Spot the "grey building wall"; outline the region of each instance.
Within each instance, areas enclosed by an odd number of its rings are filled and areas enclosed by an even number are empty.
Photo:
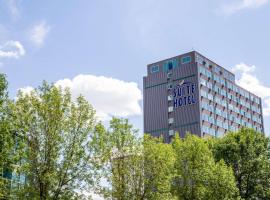
[[[201,136],[200,125],[199,95],[198,80],[198,72],[195,60],[195,52],[190,52],[190,53],[178,56],[155,63],[148,65],[148,75],[144,79],[144,129],[145,133],[149,133],[155,136],[163,135],[168,143],[173,135],[169,135],[170,130],[178,131],[182,138],[185,136],[186,132],[191,132],[200,136]],[[174,108],[174,102],[177,97],[174,98],[174,91],[179,87],[184,86],[191,83],[195,85],[194,100],[195,98],[196,103],[189,105]],[[151,73],[151,67],[159,65],[159,72]],[[183,65],[182,59],[187,57],[190,56],[191,62]],[[173,69],[165,69],[169,62],[173,62]],[[174,119],[172,124],[168,123],[170,118]],[[173,111],[169,113],[169,107],[173,107]],[[172,100],[168,100],[168,96],[172,96]],[[168,88],[171,83],[172,88]]]
[[[262,114],[261,99],[255,95],[248,92],[235,84],[235,75],[197,52],[193,51],[188,53],[147,65],[147,76],[143,77],[144,92],[143,90],[144,116],[144,131],[154,136],[163,136],[166,142],[170,142],[171,138],[177,131],[183,138],[188,131],[201,137],[208,136],[221,136],[230,130],[234,131],[243,126],[249,126],[259,131],[264,132]]]

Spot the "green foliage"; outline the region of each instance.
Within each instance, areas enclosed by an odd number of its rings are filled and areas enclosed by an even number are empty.
[[[96,130],[97,131],[93,141],[99,146],[99,156],[97,156],[102,162],[99,176],[101,181],[102,180],[106,179],[107,185],[98,184],[98,193],[102,194],[105,198],[122,199],[122,200],[129,199],[172,199],[172,196],[170,192],[171,181],[174,161],[174,152],[170,144],[165,144],[160,140],[145,135],[144,142],[136,136],[137,131],[130,125],[126,119],[121,119],[113,118],[110,123],[110,127],[107,131],[103,126],[98,126]]]
[[[250,200],[257,199],[270,200],[270,141],[264,134],[258,133],[251,129],[242,129],[235,133],[230,133],[221,138],[199,138],[194,135],[187,134],[186,138],[182,139],[177,135],[171,144],[166,144],[160,139],[145,135],[143,139],[138,137],[137,132],[127,119],[113,118],[107,130],[101,122],[95,123],[95,112],[91,105],[80,95],[74,102],[68,89],[63,90],[45,82],[29,94],[19,93],[14,102],[8,99],[6,76],[0,74],[0,169],[8,170],[14,174],[26,177],[26,181],[18,187],[10,188],[10,182],[0,174],[0,198],[13,199],[17,198],[24,199],[54,200],[58,199],[69,200],[89,199],[81,191],[95,192],[102,195],[105,199],[130,200],[169,200],[173,199],[186,200],[246,199]]]
[[[4,74],[0,74],[0,200],[3,196],[7,197],[9,195],[10,191],[9,181],[3,178],[2,170],[4,172],[14,164],[15,160],[15,155],[13,150],[14,146],[14,138],[12,133],[10,129],[10,124],[9,115],[10,113],[8,107],[9,103],[7,89],[8,84],[6,80],[6,76]]]
[[[234,178],[232,170],[228,167],[222,162],[215,163],[212,153],[209,149],[207,144],[202,138],[198,138],[197,136],[188,134],[185,139],[181,139],[177,136],[174,140],[172,145],[175,151],[176,156],[176,160],[175,165],[176,175],[173,184],[173,191],[176,196],[180,199],[190,200],[227,199],[237,199],[237,189],[235,185]]]
[[[89,161],[92,155],[90,143],[90,139],[95,123],[95,111],[82,96],[78,97],[75,102],[72,102],[70,92],[48,84],[45,82],[39,88],[32,91],[30,95],[19,93],[16,102],[11,106],[12,112],[12,127],[21,138],[21,143],[20,152],[24,152],[21,165],[20,170],[27,178],[27,182],[20,192],[21,199],[76,199],[77,191],[84,189],[85,183],[90,183],[92,179],[91,172],[91,164]]]
[[[143,165],[144,167],[142,171],[144,183],[141,186],[144,192],[143,195],[144,198],[139,199],[167,200],[166,199],[170,200],[174,198],[173,197],[171,191],[171,184],[173,179],[174,173],[175,153],[172,147],[172,145],[163,143],[161,139],[154,138],[147,135],[145,135],[143,145],[143,161],[144,161]]]
[[[101,123],[96,126],[95,133],[93,137],[92,144],[95,150],[96,165],[97,169],[96,180],[96,192],[102,195],[106,198],[113,197],[116,199],[124,199],[132,196],[132,191],[128,184],[130,180],[128,174],[132,167],[135,167],[136,163],[135,162],[139,157],[133,153],[139,150],[139,141],[136,136],[137,131],[133,129],[132,125],[128,124],[128,120],[124,119],[113,118],[110,122],[110,126],[107,131]],[[105,180],[107,184],[103,184]]]
[[[243,199],[270,199],[270,174],[269,139],[264,134],[256,132],[252,129],[244,128],[234,133],[230,133],[224,137],[218,140],[213,149],[214,154],[217,161],[223,159],[227,165],[232,167],[235,175],[237,186],[239,189],[240,194]]]

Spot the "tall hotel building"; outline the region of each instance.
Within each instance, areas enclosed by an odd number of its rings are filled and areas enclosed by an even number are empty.
[[[202,137],[212,136],[217,137],[223,136],[229,131],[235,131],[241,127],[250,127],[260,132],[264,132],[261,98],[238,86],[235,82],[235,75],[197,52],[193,51],[188,53],[147,65],[147,76],[143,77],[144,89],[144,132],[156,136],[163,136],[166,142],[170,142],[172,136],[177,132],[184,137],[187,131]]]

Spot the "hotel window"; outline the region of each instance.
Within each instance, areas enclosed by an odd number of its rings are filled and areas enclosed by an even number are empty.
[[[259,98],[256,98],[255,96],[254,100],[258,105],[259,103]]]
[[[251,110],[253,111],[257,111],[256,107],[255,106],[251,106]]]
[[[221,111],[221,115],[223,118],[227,118],[227,112],[225,112]]]
[[[243,90],[241,88],[239,92],[243,97],[245,95]]]
[[[173,106],[169,106],[171,107],[168,107],[168,112],[173,112]]]
[[[245,117],[250,118],[251,118],[251,114],[249,113],[245,113]]]
[[[215,129],[211,128],[209,128],[209,134],[213,136],[215,136]]]
[[[208,104],[204,102],[202,102],[201,107],[203,109],[207,109],[207,106]]]
[[[216,120],[216,125],[220,127],[223,127],[223,122],[219,120]]]
[[[221,116],[222,111],[218,108],[216,108],[215,112],[216,114]]]
[[[216,75],[214,75],[214,79],[216,82],[220,82],[220,77]]]
[[[221,105],[225,107],[227,106],[227,104],[225,100],[221,100]]]
[[[163,69],[165,72],[173,69],[177,67],[178,64],[177,59],[170,59],[172,60],[165,61],[163,65]]]
[[[207,98],[212,101],[213,101],[213,95],[210,93],[208,93],[208,97]]]
[[[168,101],[172,101],[173,99],[172,95],[169,95],[168,97]]]
[[[228,89],[232,89],[232,84],[228,82],[227,83],[227,87]]]
[[[247,98],[249,98],[249,93],[248,92],[244,92],[244,96]]]
[[[241,109],[240,110],[240,114],[244,116],[245,116],[245,111]]]
[[[212,111],[213,113],[214,109],[213,105],[208,105],[208,109],[211,113]]]
[[[262,123],[262,119],[261,116],[259,116],[258,121],[260,123]]]
[[[175,132],[174,130],[169,130],[169,135],[172,136],[176,133]]]
[[[236,127],[232,126],[230,126],[230,131],[236,131]]]
[[[203,125],[202,128],[203,132],[208,133],[209,131],[209,127]]]
[[[224,132],[220,130],[218,131],[217,132],[216,136],[218,137],[222,137],[224,134]]]
[[[170,73],[167,73],[167,79],[173,78],[172,77],[172,72],[168,72]]]
[[[169,118],[168,121],[169,125],[170,124],[174,123],[174,118]]]
[[[234,85],[234,91],[237,93],[239,93],[239,88],[238,87]]]
[[[212,76],[211,72],[208,70],[206,70],[206,76],[209,78],[213,77]]]
[[[240,124],[241,123],[239,118],[235,118],[235,122],[238,124]]]
[[[214,108],[213,109],[213,105],[209,105],[208,103],[204,102],[202,104],[202,108],[211,112],[213,112]]]
[[[202,120],[206,121],[210,123],[214,123],[214,118],[206,114],[202,114]]]
[[[209,122],[213,124],[214,124],[214,118],[211,116],[209,116]]]
[[[208,121],[208,115],[206,114],[202,114],[202,120],[207,121]]]
[[[214,88],[213,88],[215,92],[217,92],[218,94],[219,90],[219,87],[216,85],[214,85]]]
[[[207,82],[206,85],[209,89],[212,89],[212,83],[211,82]]]
[[[214,72],[218,74],[220,74],[220,67],[216,66],[214,68]]]
[[[228,124],[227,123],[223,123],[223,127],[224,129],[228,129]]]
[[[151,66],[151,73],[155,73],[159,71],[159,66],[157,65],[155,66]]]
[[[234,106],[231,104],[228,105],[228,106],[230,110],[234,110]]]
[[[215,98],[215,102],[219,104],[221,104],[221,99],[220,98],[216,96]]]
[[[200,56],[198,55],[196,55],[196,62],[200,64],[203,64],[204,59]]]
[[[206,75],[206,72],[204,71],[206,71],[204,67],[199,67],[199,72],[205,75]]]
[[[187,57],[182,57],[182,64],[186,64],[191,62],[191,56],[185,56]]]
[[[225,85],[225,80],[222,78],[220,78],[220,83],[223,85]]]
[[[245,105],[245,101],[242,99],[240,99],[240,103],[241,105]]]
[[[230,81],[234,82],[234,75],[230,74],[229,73],[229,77],[228,77]]]
[[[228,72],[227,71],[223,71],[224,78],[227,79],[228,77]]]
[[[200,82],[202,85],[206,86],[206,80],[201,78],[200,81]]]
[[[167,89],[169,90],[173,88],[173,85],[171,83],[167,85]]]
[[[222,89],[221,88],[220,93],[221,95],[226,96],[226,91]]]
[[[203,63],[204,66],[208,68],[209,66],[209,64],[207,60],[204,60]]]
[[[205,90],[201,90],[201,96],[207,98],[207,92]]]

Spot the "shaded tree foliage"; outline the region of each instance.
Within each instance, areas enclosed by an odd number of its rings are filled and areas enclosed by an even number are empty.
[[[172,144],[175,151],[176,158],[175,167],[176,172],[173,183],[173,192],[179,200],[204,200],[214,199],[212,200],[221,199],[238,199],[238,192],[235,183],[235,181],[232,170],[231,168],[226,166],[223,161],[215,163],[212,153],[209,148],[205,140],[194,135],[187,134],[186,138],[180,139],[177,135]]]
[[[172,196],[170,192],[171,182],[174,160],[174,153],[170,144],[165,144],[160,140],[149,136],[145,136],[143,141],[137,137],[136,132],[126,119],[121,119],[113,118],[110,123],[110,127],[107,131],[104,127],[97,128],[96,136],[94,140],[98,147],[100,153],[98,157],[102,160],[99,176],[107,181],[108,185],[100,185],[99,183],[98,193],[102,194],[105,198],[122,200],[129,199],[172,199]]]
[[[10,176],[12,172],[16,169],[16,165],[19,159],[20,155],[15,153],[15,144],[16,138],[14,132],[12,132],[10,124],[10,114],[9,104],[11,103],[9,99],[8,98],[8,94],[7,89],[8,85],[5,74],[0,74],[0,173],[0,197],[11,198],[13,194],[12,195],[11,188],[11,182],[9,181],[7,176]]]
[[[214,155],[217,161],[223,159],[227,165],[232,167],[236,179],[236,183],[240,193],[242,199],[270,199],[270,162],[269,139],[263,133],[259,133],[252,129],[243,128],[238,131],[234,133],[230,133],[221,139],[217,140],[213,148]]]

